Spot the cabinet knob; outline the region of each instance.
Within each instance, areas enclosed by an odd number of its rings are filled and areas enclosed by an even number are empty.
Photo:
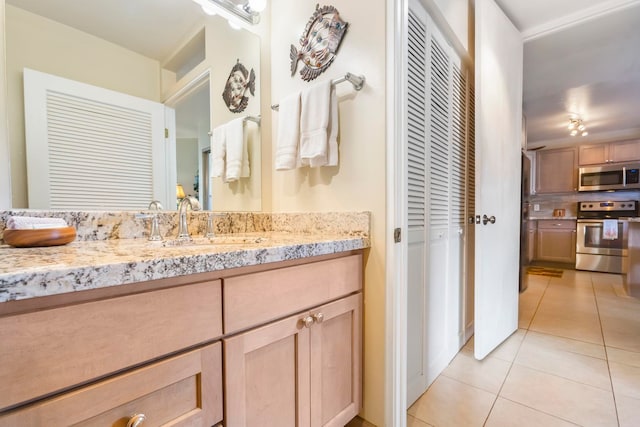
[[[143,414],[134,414],[129,420],[126,426],[127,427],[138,427],[142,425],[146,419],[146,416]]]
[[[324,319],[324,315],[322,313],[318,313],[314,315],[313,316],[315,323],[322,323]]]
[[[309,328],[313,325],[314,321],[314,318],[311,316],[306,316],[308,317],[304,317],[301,321],[304,326],[304,327]]]

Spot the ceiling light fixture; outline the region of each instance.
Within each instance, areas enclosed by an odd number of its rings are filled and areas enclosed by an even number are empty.
[[[266,8],[266,0],[254,0],[248,1],[243,4],[237,4],[233,1],[229,0],[192,0],[196,3],[200,5],[205,12],[210,15],[216,14],[218,12],[228,19],[235,18],[239,18],[248,24],[255,25],[260,22],[260,12]]]
[[[581,118],[575,115],[572,115],[569,120],[568,130],[570,130],[570,136],[576,136],[580,132],[583,137],[588,135],[586,128]]]

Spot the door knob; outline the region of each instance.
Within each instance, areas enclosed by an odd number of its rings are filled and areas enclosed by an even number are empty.
[[[487,223],[495,224],[496,220],[495,216],[491,215],[493,216],[489,217],[485,214],[486,215],[483,215],[482,221],[483,225],[487,225]]]
[[[127,427],[138,427],[142,425],[146,419],[145,415],[141,413],[142,414],[136,414],[130,418],[127,424]]]

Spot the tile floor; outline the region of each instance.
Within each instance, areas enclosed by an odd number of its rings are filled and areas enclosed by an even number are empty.
[[[573,271],[565,270],[562,279],[528,275],[528,289],[520,295],[519,329],[497,349],[481,362],[473,358],[473,339],[465,346],[419,400],[408,411],[408,427],[483,426],[491,427],[566,426],[640,426],[640,300],[625,296],[620,275]]]

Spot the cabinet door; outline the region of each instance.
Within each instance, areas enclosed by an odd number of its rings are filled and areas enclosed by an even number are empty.
[[[601,164],[605,163],[609,161],[609,155],[608,144],[599,144],[597,145],[587,145],[579,147],[579,165],[581,166],[597,164]]]
[[[537,259],[543,261],[549,261],[565,263],[575,263],[576,239],[575,230],[560,229],[556,230],[539,228],[537,242]]]
[[[361,351],[362,345],[361,294],[357,294],[310,311],[315,323],[310,329],[311,350],[310,355],[311,365],[310,402],[312,427],[327,426],[342,427],[358,414],[361,404]]]
[[[287,426],[310,427],[309,392],[309,328],[304,326],[303,318],[308,317],[307,313],[287,318],[224,340],[225,372],[225,425],[236,427],[280,427]]]
[[[612,162],[620,162],[635,161],[640,160],[640,141],[623,141],[625,142],[620,142],[608,144],[609,146],[609,160]]]
[[[536,254],[535,250],[536,246],[536,230],[534,229],[530,229],[529,231],[528,229],[527,254],[527,262],[529,263],[535,259]]]
[[[577,191],[576,148],[539,151],[536,155],[536,189],[537,193],[551,193],[570,192]]]

